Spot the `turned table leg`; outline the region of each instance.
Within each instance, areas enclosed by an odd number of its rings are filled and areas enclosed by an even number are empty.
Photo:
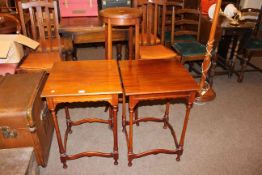
[[[118,160],[119,156],[118,149],[118,139],[117,124],[117,114],[118,108],[117,106],[113,106],[113,133],[114,141],[113,156],[115,161],[114,162],[115,165],[118,165]]]
[[[183,127],[179,143],[179,152],[178,152],[176,160],[179,161],[180,161],[180,158],[183,153],[183,148],[185,136],[188,122],[189,118],[190,111],[193,105],[193,103],[192,99],[196,98],[195,97],[195,94],[192,94],[187,104],[186,109],[186,113],[185,115]]]
[[[128,148],[128,165],[129,167],[132,166],[132,162],[133,158],[132,159],[133,151],[133,122],[134,108],[130,107],[129,110],[129,133]]]

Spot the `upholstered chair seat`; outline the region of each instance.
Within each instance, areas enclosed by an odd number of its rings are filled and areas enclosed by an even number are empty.
[[[201,44],[200,43],[195,41],[190,41],[192,42],[177,42],[172,45],[172,48],[178,52],[180,56],[181,55],[182,57],[199,56],[197,55],[201,56],[205,55],[206,51],[206,49],[205,45]]]

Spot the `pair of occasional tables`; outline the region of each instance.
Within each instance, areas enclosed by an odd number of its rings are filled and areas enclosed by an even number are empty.
[[[51,111],[54,122],[60,154],[60,158],[64,168],[67,167],[66,161],[76,159],[87,156],[89,157],[93,156],[110,157],[114,158],[114,164],[117,165],[119,156],[118,149],[117,116],[118,106],[121,98],[123,105],[122,122],[123,130],[127,138],[128,152],[128,165],[132,167],[132,160],[138,158],[149,155],[161,153],[170,154],[176,154],[178,161],[182,155],[185,136],[190,110],[195,99],[199,86],[182,64],[175,60],[125,60],[121,61],[109,60],[97,60],[75,61],[59,62],[54,65],[51,71],[42,93],[42,97],[46,98],[50,112]],[[113,132],[113,149],[111,153],[97,152],[84,152],[72,155],[67,155],[66,145],[68,136],[72,132],[71,127],[86,123],[92,123],[94,122],[104,123],[109,125]],[[170,150],[166,149],[155,149],[139,153],[133,153],[133,125],[145,121],[164,122],[164,128],[169,128],[174,140],[174,149]],[[164,117],[160,118],[145,118],[138,116],[136,112],[141,101],[163,100],[172,100],[177,98],[186,100],[186,111],[180,140],[177,139],[175,132],[169,121],[169,111],[166,111]],[[79,121],[74,121],[70,118],[69,109],[65,106],[66,114],[66,120],[67,128],[65,134],[65,140],[63,141],[60,131],[56,113],[56,106],[61,103],[66,104],[76,102],[91,102],[106,101],[109,105],[109,116],[107,120],[96,118],[86,118]],[[127,121],[125,110],[125,103],[128,96],[129,118]],[[127,133],[127,127],[129,128]]]

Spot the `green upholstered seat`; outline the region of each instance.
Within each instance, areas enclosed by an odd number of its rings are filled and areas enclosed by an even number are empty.
[[[251,38],[246,44],[246,48],[249,49],[262,49],[262,40],[260,39],[255,38]]]
[[[195,41],[191,42],[178,42],[172,45],[172,48],[177,51],[180,55],[184,57],[191,56],[204,55],[206,52],[206,46]]]
[[[194,36],[190,35],[182,35],[178,36],[175,36],[175,41],[183,41],[181,40],[186,41],[196,41],[196,38]],[[171,32],[165,32],[165,42],[171,42]]]

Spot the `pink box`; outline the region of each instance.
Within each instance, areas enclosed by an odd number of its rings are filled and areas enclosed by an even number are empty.
[[[82,16],[98,16],[98,7],[97,0],[59,0],[60,13],[61,17],[65,17]]]

